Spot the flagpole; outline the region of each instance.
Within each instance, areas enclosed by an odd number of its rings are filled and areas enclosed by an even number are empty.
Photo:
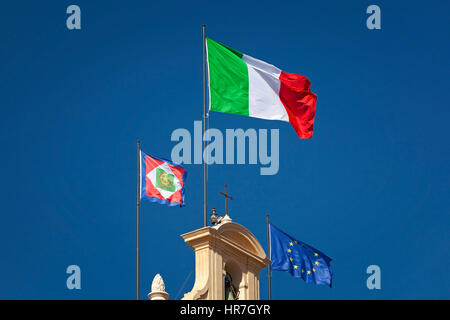
[[[203,172],[203,195],[204,199],[203,210],[203,226],[206,227],[207,225],[207,164],[204,158],[204,151],[206,147],[206,142],[204,139],[204,134],[206,130],[206,75],[205,68],[206,64],[205,59],[205,39],[206,25],[204,24],[202,25],[203,47],[202,57],[203,83],[203,130],[202,134],[203,146],[202,150]]]
[[[139,231],[140,209],[140,155],[140,142],[141,141],[137,140],[137,179],[136,202],[136,300],[140,300],[140,260],[139,239]]]
[[[266,217],[267,227],[267,242],[268,254],[269,260],[271,257],[271,253],[270,234],[270,227],[269,216],[267,213]],[[268,300],[270,300],[272,299],[271,292],[271,261],[269,261],[268,266]]]

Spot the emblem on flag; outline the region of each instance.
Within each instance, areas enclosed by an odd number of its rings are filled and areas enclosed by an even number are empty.
[[[147,200],[171,206],[184,206],[184,185],[187,175],[186,170],[181,166],[175,164],[170,161],[152,156],[148,155],[141,151],[141,157],[140,176],[141,180],[140,189],[140,196],[141,200]]]

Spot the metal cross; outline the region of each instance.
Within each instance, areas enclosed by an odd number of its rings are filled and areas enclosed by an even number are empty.
[[[228,194],[227,185],[226,183],[225,185],[225,192],[220,191],[220,194],[224,196],[225,198],[225,215],[229,214],[228,213],[228,197],[231,200],[233,200],[233,197]]]

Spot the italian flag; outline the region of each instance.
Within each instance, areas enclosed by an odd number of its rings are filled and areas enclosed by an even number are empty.
[[[210,106],[210,110],[220,112],[230,113],[270,120],[278,120],[290,122],[300,138],[312,138],[313,128],[317,96],[310,91],[310,82],[305,76],[284,72],[272,65],[237,51],[206,37],[206,42]]]

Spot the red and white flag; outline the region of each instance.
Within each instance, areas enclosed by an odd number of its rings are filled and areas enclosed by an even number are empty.
[[[140,180],[141,180],[140,195],[141,200],[147,200],[171,206],[185,206],[184,193],[185,193],[184,184],[187,176],[187,172],[182,166],[174,164],[170,161],[148,155],[141,151]]]

